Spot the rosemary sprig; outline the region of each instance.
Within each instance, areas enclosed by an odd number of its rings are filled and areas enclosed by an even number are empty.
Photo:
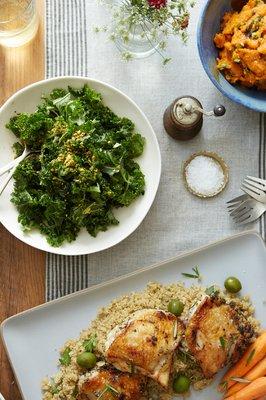
[[[221,337],[219,338],[221,346],[224,350],[226,348],[226,344],[227,342],[225,338],[223,337]]]
[[[201,276],[199,271],[198,266],[196,266],[192,268],[193,273],[194,272],[193,274],[187,273],[182,273],[182,275],[188,278],[201,280]]]
[[[188,352],[184,350],[180,349],[179,348],[177,355],[178,359],[179,359],[186,364],[187,364],[188,361],[195,363],[195,358]]]
[[[103,390],[100,394],[98,398],[98,400],[102,399],[106,392],[110,393],[113,397],[117,397],[120,394],[119,391],[118,391],[112,386],[108,384],[106,384],[104,389]]]
[[[246,367],[251,362],[253,358],[255,353],[255,349],[253,349],[250,353],[248,357],[246,363]]]
[[[251,381],[247,379],[239,377],[231,377],[230,379],[233,381],[240,383],[250,383]]]
[[[217,296],[215,295],[219,294],[219,290],[214,286],[216,285],[213,285],[211,286],[207,288],[206,288],[205,292],[208,296],[212,297],[210,296]]]
[[[136,371],[135,365],[132,363],[130,365],[131,372],[133,375]]]
[[[226,392],[228,388],[228,382],[226,381],[222,381],[220,385],[223,392]]]

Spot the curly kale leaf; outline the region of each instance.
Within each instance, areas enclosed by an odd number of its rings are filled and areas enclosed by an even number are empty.
[[[15,182],[12,199],[19,212],[19,221],[25,231],[36,227],[47,237],[47,241],[53,246],[59,246],[66,241],[71,242],[76,238],[81,228],[85,228],[93,238],[101,231],[105,231],[111,226],[119,223],[114,214],[114,208],[128,206],[137,198],[144,193],[145,179],[139,165],[134,159],[143,153],[145,142],[143,137],[135,131],[134,124],[127,118],[121,118],[104,105],[100,94],[86,85],[80,89],[54,89],[50,95],[45,97],[42,103],[33,114],[21,114],[12,118],[7,126],[30,148],[39,151],[26,158],[17,168],[14,175]],[[17,146],[19,151],[24,146]]]
[[[37,112],[30,114],[22,113],[11,118],[9,122],[6,126],[9,129],[24,143],[30,148],[34,150],[39,150],[44,142],[48,131],[52,127],[53,122],[48,116],[41,112]]]
[[[15,142],[17,143],[14,143],[12,147],[15,157],[16,158],[20,156],[21,155],[22,155],[24,149],[22,144],[19,142]]]

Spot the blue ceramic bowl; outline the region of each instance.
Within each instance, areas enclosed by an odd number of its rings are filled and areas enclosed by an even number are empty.
[[[266,112],[266,91],[261,91],[254,89],[247,89],[240,86],[234,86],[230,84],[216,68],[216,60],[218,53],[213,41],[214,36],[220,29],[220,23],[221,19],[226,12],[231,9],[231,0],[208,0],[203,8],[198,22],[197,37],[197,42],[200,59],[205,71],[212,82],[221,93],[237,103],[256,111]]]

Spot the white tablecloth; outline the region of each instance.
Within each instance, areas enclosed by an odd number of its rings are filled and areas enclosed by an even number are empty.
[[[226,99],[219,93],[206,76],[200,63],[196,46],[196,28],[199,12],[204,2],[200,0],[191,12],[190,31],[190,38],[187,46],[182,45],[176,36],[170,39],[168,52],[173,61],[164,67],[160,57],[156,54],[148,58],[129,62],[122,61],[119,53],[114,44],[103,33],[95,34],[92,27],[111,23],[108,11],[95,0],[47,0],[46,37],[46,77],[64,75],[81,75],[101,80],[111,84],[124,92],[138,104],[148,117],[157,135],[162,155],[162,172],[161,181],[155,201],[143,223],[131,236],[115,247],[97,254],[81,257],[66,257],[47,254],[47,300],[49,300],[170,257],[182,251],[200,246],[235,233],[241,230],[253,228],[265,235],[265,219],[259,223],[238,228],[231,222],[226,209],[226,201],[240,193],[240,182],[246,174],[265,177],[265,140],[264,119],[262,115],[237,105]],[[230,172],[230,181],[225,191],[216,198],[205,200],[198,199],[187,192],[182,182],[181,173],[182,162],[192,153],[201,150],[211,150],[221,155],[229,166]],[[218,103],[224,104],[228,110],[223,118],[205,118],[202,132],[191,142],[176,142],[164,132],[162,119],[164,110],[176,97],[185,94],[193,95],[198,98],[206,109],[210,110]]]

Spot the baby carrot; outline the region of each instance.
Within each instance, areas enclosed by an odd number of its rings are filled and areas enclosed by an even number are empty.
[[[226,397],[226,400],[254,400],[258,399],[258,398],[266,395],[266,377],[260,377],[249,384],[241,390],[229,397]]]
[[[253,381],[258,378],[266,375],[266,357],[263,359],[250,370],[243,378],[250,381]],[[241,382],[240,384],[236,379],[236,384],[235,384],[230,388],[226,394],[227,397],[230,396],[239,391],[249,384],[250,383]]]
[[[224,391],[225,387],[228,391],[228,389],[236,383],[236,382],[230,379],[233,377],[242,377],[248,373],[258,362],[266,356],[266,331],[264,331],[249,347],[245,352],[238,362],[230,368],[228,372],[226,373],[222,379],[218,389],[220,391]]]

